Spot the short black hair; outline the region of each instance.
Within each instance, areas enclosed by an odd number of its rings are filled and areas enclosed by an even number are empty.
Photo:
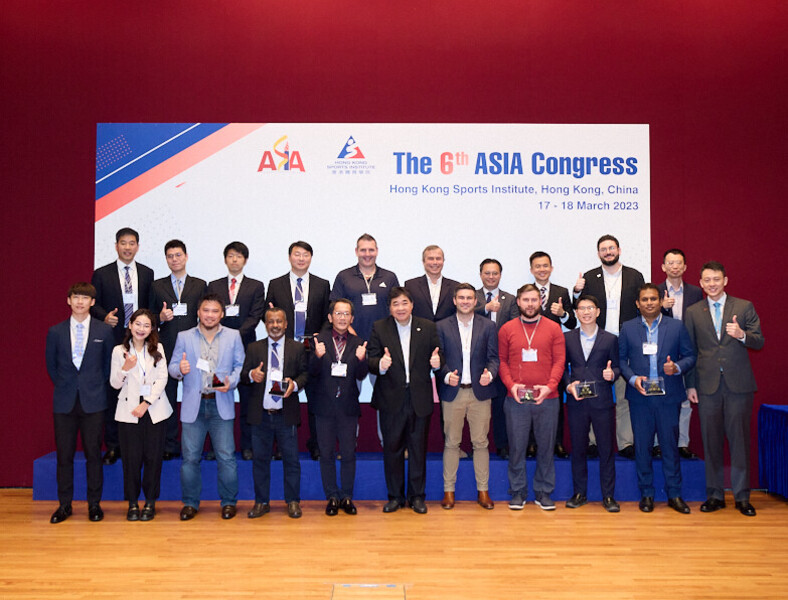
[[[202,307],[204,303],[209,302],[217,302],[220,306],[223,312],[224,310],[224,304],[222,298],[218,294],[214,293],[207,293],[199,300],[198,310]]]
[[[267,319],[269,313],[277,312],[281,312],[284,316],[287,321],[287,315],[286,311],[282,308],[277,306],[270,306],[264,311],[263,318],[263,324]]]
[[[546,257],[549,261],[551,266],[552,266],[552,260],[549,254],[543,251],[537,251],[533,253],[532,253],[530,257],[529,258],[529,264],[532,265],[534,260],[538,258],[542,258]]]
[[[288,251],[288,255],[292,254],[293,249],[297,247],[301,248],[307,251],[312,255],[314,255],[313,249],[311,245],[307,242],[299,240],[294,242],[290,244]]]
[[[645,283],[638,287],[637,299],[639,300],[642,292],[649,290],[655,291],[659,298],[659,288],[653,283]]]
[[[604,241],[611,241],[615,242],[616,245],[619,249],[621,247],[617,238],[610,234],[606,234],[602,236],[598,239],[597,245],[597,249],[599,249],[600,244]]]
[[[116,232],[116,243],[118,243],[122,237],[129,235],[133,236],[138,244],[139,242],[139,235],[137,231],[129,227],[123,227]]]
[[[492,258],[485,258],[480,264],[480,274],[483,270],[483,268],[485,264],[492,263],[496,264],[498,267],[500,272],[502,272],[502,266],[500,262],[496,259]]]
[[[234,251],[239,253],[244,257],[247,261],[249,257],[249,250],[247,246],[243,243],[239,241],[233,241],[227,245],[224,249],[223,253],[225,260],[230,251]]]
[[[184,254],[188,254],[185,243],[180,240],[176,239],[172,239],[165,244],[164,249],[165,257],[169,249],[180,248],[183,250]]]
[[[334,313],[335,305],[339,303],[344,303],[350,306],[350,313],[352,317],[354,314],[354,307],[352,301],[346,298],[340,298],[331,302],[329,308],[329,314]]]
[[[700,274],[701,272],[701,278],[703,270],[710,270],[720,272],[722,273],[724,278],[726,275],[726,271],[724,266],[720,262],[716,261],[706,261],[701,268]]]
[[[413,299],[411,292],[403,286],[396,286],[391,288],[388,299],[388,305],[390,306],[391,302],[395,299],[399,297],[404,296],[412,303]]]
[[[69,287],[67,296],[70,298],[71,296],[76,295],[88,296],[91,298],[95,299],[96,295],[96,291],[95,287],[91,284],[86,282],[76,282]]]
[[[680,249],[676,248],[671,248],[673,249],[666,250],[663,255],[663,264],[668,254],[676,254],[682,256],[686,263],[686,257],[684,252]]]
[[[576,311],[578,306],[581,301],[588,301],[593,303],[596,308],[599,308],[599,302],[597,298],[593,295],[589,294],[582,294],[574,301],[574,307]]]

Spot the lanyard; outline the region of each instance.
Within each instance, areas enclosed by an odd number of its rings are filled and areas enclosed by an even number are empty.
[[[525,326],[524,321],[520,320],[526,340],[528,345],[528,349],[531,350],[531,343],[535,335],[537,328],[541,321],[541,314],[536,322],[536,325],[530,337],[528,335]]]
[[[340,354],[338,346],[332,333],[332,341],[334,345],[336,356],[336,362],[339,363],[342,361],[342,357],[346,349],[347,349],[348,341],[347,337],[346,337],[344,346]]]
[[[146,347],[144,343],[143,347],[142,356],[142,360],[140,360],[136,349],[132,343],[131,348],[134,355],[138,358],[137,363],[138,368],[142,374],[142,380],[144,383],[146,375],[146,371],[144,365],[145,365]]]
[[[376,273],[376,269],[375,271],[368,279],[362,272],[361,274],[364,281],[367,289],[367,293],[371,293],[371,281],[373,280]]]

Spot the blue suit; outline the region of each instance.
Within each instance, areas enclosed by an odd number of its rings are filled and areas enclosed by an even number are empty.
[[[655,396],[645,396],[634,387],[631,380],[638,376],[649,376],[650,360],[643,350],[643,344],[647,342],[647,330],[642,317],[637,317],[624,323],[619,334],[619,350],[622,375],[627,382],[626,398],[630,401],[630,410],[634,437],[638,483],[643,497],[654,497],[652,461],[650,453],[655,431],[659,438],[662,449],[664,473],[668,498],[681,497],[681,477],[678,450],[678,425],[680,406],[686,395],[683,376],[695,366],[696,353],[686,328],[681,321],[662,315],[658,326],[656,359],[658,375],[664,379],[665,395]],[[664,365],[669,355],[681,371],[671,376],[664,373]]]
[[[471,347],[470,364],[472,388],[477,399],[482,400],[490,399],[495,392],[493,385],[483,386],[479,382],[485,367],[490,372],[494,380],[498,372],[499,365],[497,331],[494,323],[488,319],[477,316],[473,320],[473,326],[471,338]],[[444,383],[447,374],[457,370],[461,378],[463,373],[462,345],[459,330],[458,319],[456,314],[442,320],[437,323],[440,345],[445,357],[445,363],[438,373],[436,379],[440,401],[450,402],[454,400],[458,392],[458,387],[448,385]]]

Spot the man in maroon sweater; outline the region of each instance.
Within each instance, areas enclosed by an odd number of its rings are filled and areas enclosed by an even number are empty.
[[[533,483],[536,504],[544,510],[555,510],[555,503],[550,498],[555,486],[555,473],[553,456],[559,400],[557,388],[564,370],[565,358],[564,339],[560,325],[542,316],[539,290],[532,284],[526,284],[518,290],[516,298],[521,317],[510,321],[499,330],[500,377],[509,392],[504,405],[510,451],[508,470],[511,498],[509,509],[520,510],[524,507],[527,495],[527,481],[525,455],[529,433],[532,423],[537,447],[537,467]]]

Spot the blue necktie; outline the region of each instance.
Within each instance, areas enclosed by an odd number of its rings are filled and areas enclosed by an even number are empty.
[[[130,275],[130,266],[125,266],[124,294],[129,294],[133,293],[132,283]],[[133,303],[124,303],[124,312],[125,316],[124,323],[124,327],[128,326],[131,316],[133,313]]]
[[[490,303],[492,299],[492,292],[489,292],[488,290],[486,297],[486,303]],[[488,315],[491,313],[488,310],[486,314]]]
[[[74,346],[72,354],[73,365],[79,370],[80,368],[84,353],[84,324],[78,323],[76,326],[76,333]]]
[[[298,339],[303,338],[305,330],[305,318],[306,314],[305,311],[296,311],[294,316],[295,316],[294,336]],[[297,283],[295,291],[295,303],[297,304],[304,301],[302,283],[302,278],[297,278]]]
[[[714,317],[714,322],[716,334],[719,340],[721,337],[721,305],[719,302],[715,302],[714,305],[715,310]]]
[[[273,342],[272,346],[271,363],[271,370],[280,370],[280,362],[277,347],[279,343],[277,340],[277,342]]]

